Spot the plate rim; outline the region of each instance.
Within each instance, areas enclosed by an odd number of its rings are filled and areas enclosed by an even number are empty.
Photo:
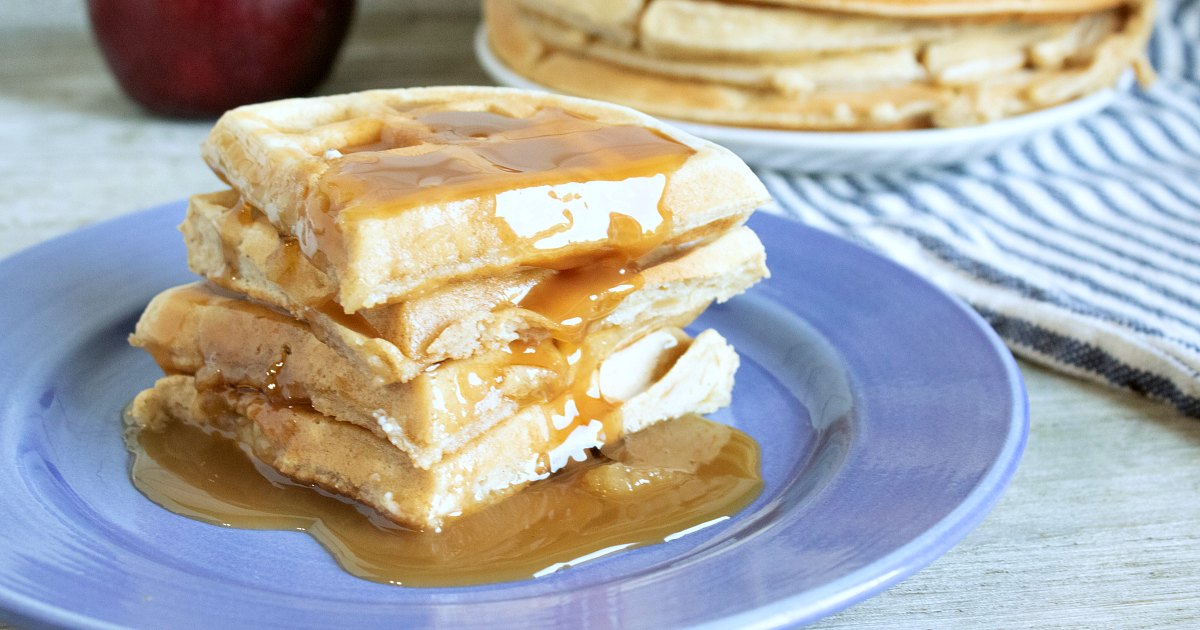
[[[1003,366],[1011,408],[1001,448],[973,489],[952,509],[908,543],[837,579],[750,610],[702,622],[695,627],[723,627],[731,625],[762,628],[809,622],[830,615],[873,596],[927,566],[955,545],[984,519],[1006,489],[1019,464],[1028,437],[1029,417],[1028,398],[1017,362],[997,335],[976,312],[959,299],[885,256],[828,233],[778,215],[760,212],[761,221],[778,222],[792,229],[806,230],[856,250],[856,254],[874,259],[875,264],[883,264],[936,292],[968,319],[987,340],[990,348]],[[121,626],[25,595],[0,583],[0,619],[14,618],[78,626],[111,628]],[[112,224],[148,214],[180,211],[187,200],[177,200],[118,216],[57,236],[14,253],[0,260],[0,272],[43,250],[52,250],[68,239],[85,238],[91,233],[111,229]],[[0,410],[7,410],[11,401],[2,400]]]
[[[967,317],[984,336],[1003,365],[1013,406],[1002,446],[985,474],[962,502],[910,542],[856,570],[814,589],[779,600],[767,606],[724,618],[700,627],[774,628],[789,624],[807,624],[834,614],[874,596],[915,574],[932,563],[954,547],[983,521],[1004,493],[1019,466],[1028,440],[1029,424],[1029,399],[1020,370],[1012,353],[986,320],[962,300],[893,260],[879,253],[845,241],[880,262],[896,268],[934,290]],[[776,215],[761,213],[787,223],[805,224]],[[830,233],[805,226],[829,238],[844,240]],[[880,566],[893,566],[892,570],[879,577]],[[811,598],[809,605],[789,606]],[[780,619],[778,623],[758,624],[769,619]],[[855,584],[862,584],[856,591],[849,586]]]

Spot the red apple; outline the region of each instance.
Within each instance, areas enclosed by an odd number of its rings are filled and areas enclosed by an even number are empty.
[[[307,94],[327,76],[343,40],[354,10],[355,0],[89,0],[89,13],[93,30],[107,63],[127,95],[149,110],[161,114],[191,117],[210,117],[242,104]]]

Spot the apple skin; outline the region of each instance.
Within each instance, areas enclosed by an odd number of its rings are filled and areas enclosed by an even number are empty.
[[[92,28],[105,60],[124,91],[143,107],[157,114],[184,117],[213,117],[239,105],[308,94],[328,75],[349,26],[356,0],[89,0],[88,7]]]

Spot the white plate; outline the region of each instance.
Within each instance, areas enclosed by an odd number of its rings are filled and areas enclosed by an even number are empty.
[[[739,154],[748,163],[761,167],[802,172],[857,173],[902,170],[958,163],[992,154],[1006,147],[1022,143],[1032,137],[1102,110],[1115,99],[1116,90],[1104,89],[1081,99],[1057,106],[975,127],[879,132],[811,132],[761,129],[705,124],[663,119],[681,129],[724,146]],[[516,73],[494,55],[487,42],[486,28],[481,25],[475,34],[474,47],[480,64],[493,80],[502,85],[533,90],[553,91]]]

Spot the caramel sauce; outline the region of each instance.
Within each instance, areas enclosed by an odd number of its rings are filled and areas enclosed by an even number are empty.
[[[513,139],[541,135],[559,135],[594,129],[596,125],[595,121],[554,108],[539,110],[531,119],[519,118],[488,111],[433,111],[421,113],[415,116],[416,120],[427,127],[437,140],[445,142],[461,142],[467,139],[490,139],[497,137]]]
[[[339,325],[371,339],[382,337],[378,331],[362,313],[346,313],[341,305],[331,298],[315,306],[306,307],[308,311],[328,318]]]
[[[566,352],[568,360],[577,376],[572,382],[571,387],[554,402],[556,409],[552,417],[552,427],[555,431],[556,443],[564,443],[571,432],[596,422],[601,426],[596,438],[602,442],[618,439],[624,428],[614,421],[613,412],[620,403],[608,400],[603,396],[598,383],[598,368],[601,361],[607,354],[593,344],[585,344],[568,348],[572,351]]]
[[[262,390],[263,394],[270,400],[277,396],[285,400],[295,397],[289,387],[290,383],[286,382],[280,383],[280,377],[286,364],[288,353],[284,352],[278,360],[268,366],[265,381]]]
[[[395,212],[419,204],[454,201],[520,188],[593,180],[616,180],[634,176],[674,171],[694,150],[642,126],[604,124],[555,108],[544,108],[528,118],[516,118],[488,112],[436,112],[419,116],[400,127],[407,133],[385,132],[378,143],[345,148],[321,179],[322,187],[331,194],[331,212]]]
[[[222,215],[218,228],[223,244],[222,250],[223,266],[218,278],[227,281],[236,281],[241,272],[235,238],[241,230],[253,224],[254,220],[254,212],[253,207],[246,203],[240,197],[231,209]]]
[[[608,237],[611,214],[622,213],[637,217],[636,207],[651,207],[655,216],[637,219],[643,228],[628,246],[637,250],[645,235],[665,234],[670,217],[661,201],[666,177],[694,153],[693,149],[643,126],[607,124],[556,108],[542,108],[524,119],[496,113],[459,111],[400,112],[385,123],[376,142],[341,148],[317,183],[329,201],[308,206],[298,230],[305,253],[311,257],[320,251],[336,259],[343,254],[335,216],[345,214],[361,218],[386,216],[415,206],[477,198],[494,200],[499,227],[507,243],[529,246],[533,255],[539,250],[561,250],[574,243],[599,241]],[[546,212],[531,212],[528,194],[555,197],[557,187],[659,177],[651,203],[607,199],[602,195],[574,195],[605,206],[570,209],[544,204]],[[514,203],[505,202],[515,194],[521,198]],[[538,220],[531,229],[530,216]],[[547,254],[542,262],[554,260]]]
[[[578,343],[586,333],[588,325],[610,314],[625,297],[641,288],[644,282],[635,265],[615,259],[607,259],[585,267],[560,271],[535,285],[517,303],[521,307],[543,315],[557,326],[553,333],[557,339]]]
[[[442,387],[430,388],[432,408],[445,418],[453,419],[459,427],[468,424],[479,417],[478,405],[490,397],[507,396],[520,406],[543,403],[562,389],[561,382],[552,381],[545,387],[523,392],[514,392],[504,386],[509,370],[514,366],[526,366],[548,370],[558,375],[558,381],[566,377],[567,372],[564,360],[553,342],[549,339],[536,343],[515,341],[497,357],[493,356],[486,359],[464,359],[455,363],[449,397],[445,395]],[[441,367],[429,371],[436,378]]]
[[[521,365],[538,367],[556,372],[560,374],[566,374],[567,365],[566,360],[558,346],[552,341],[532,342],[527,340],[519,339],[510,343],[503,351],[509,355],[508,362],[513,365]]]
[[[748,505],[761,490],[757,444],[738,430],[696,417],[687,417],[654,426],[590,459],[479,512],[460,517],[438,532],[414,531],[397,526],[369,508],[287,480],[243,452],[232,440],[182,423],[171,423],[162,431],[142,430],[129,444],[133,453],[132,480],[144,495],[175,513],[222,526],[249,529],[305,531],[318,540],[346,571],[368,580],[407,586],[459,586],[539,577],[619,550],[671,540],[720,521]]]
[[[510,343],[508,363],[515,365],[528,365],[553,370],[559,374],[556,386],[544,397],[549,410],[546,433],[550,436],[549,443],[555,447],[543,456],[539,468],[553,473],[568,463],[563,457],[587,447],[596,447],[619,439],[625,432],[619,415],[615,413],[622,401],[607,398],[599,385],[599,367],[614,351],[622,339],[611,336],[582,338],[574,341],[552,338],[534,346],[522,340]],[[679,354],[669,354],[669,363],[673,364]],[[572,440],[572,434],[582,431],[581,435]],[[571,448],[557,449],[566,445]],[[557,455],[556,450],[565,450]]]
[[[239,196],[237,201],[230,211],[230,215],[235,218],[239,225],[244,227],[252,225],[254,223],[257,211],[249,204],[248,204]]]

